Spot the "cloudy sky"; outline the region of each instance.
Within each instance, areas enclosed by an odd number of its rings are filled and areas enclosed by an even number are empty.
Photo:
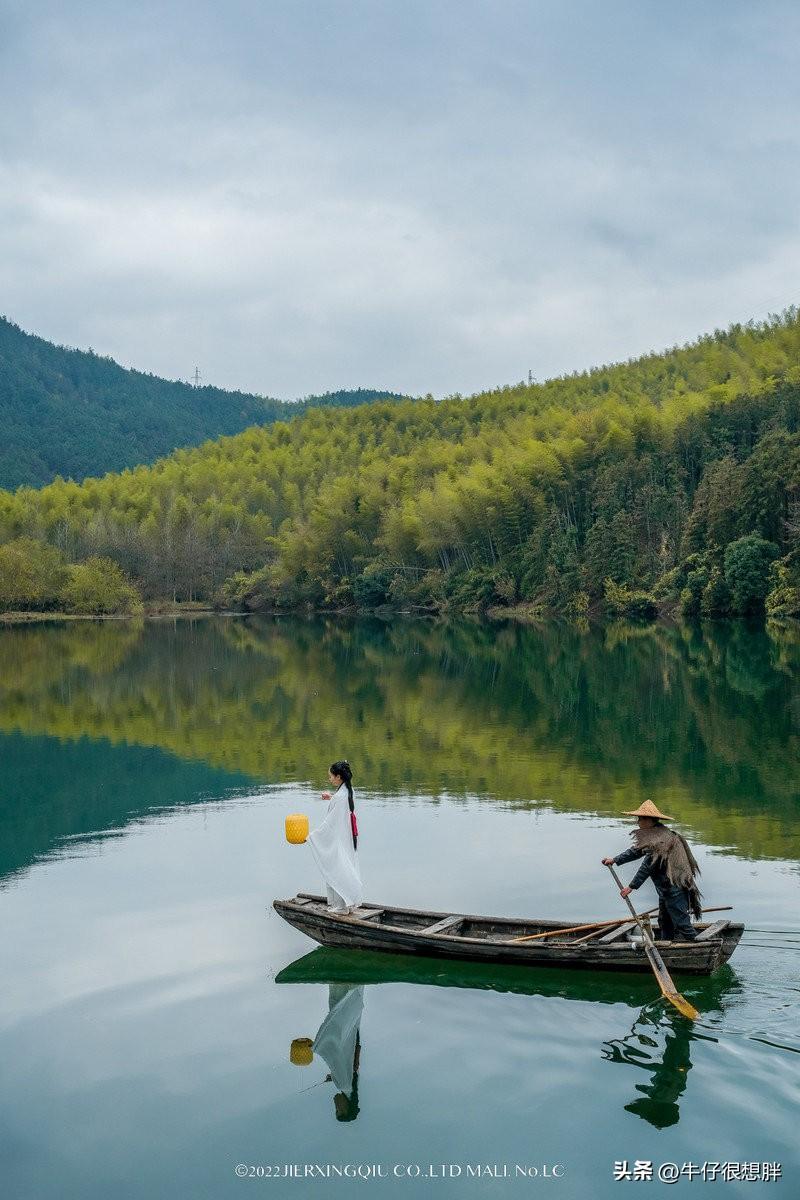
[[[284,397],[359,385],[442,395],[551,375],[664,347],[733,321],[763,316],[800,300],[800,7],[792,0],[398,0],[124,0],[0,0],[0,313],[48,339],[109,354],[125,365],[183,379],[198,365],[206,382]]]

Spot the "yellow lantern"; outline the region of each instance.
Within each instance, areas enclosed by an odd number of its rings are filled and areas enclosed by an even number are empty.
[[[311,1038],[294,1038],[291,1044],[290,1051],[290,1062],[295,1065],[302,1066],[310,1065],[313,1060],[313,1043]]]
[[[292,844],[302,844],[307,840],[309,829],[309,821],[307,816],[303,814],[291,814],[286,816],[285,821],[285,828],[287,841]]]

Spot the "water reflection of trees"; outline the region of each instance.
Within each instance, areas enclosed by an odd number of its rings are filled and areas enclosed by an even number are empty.
[[[54,738],[10,734],[0,737],[0,885],[58,847],[74,849],[86,837],[121,830],[142,814],[150,820],[158,801],[174,806],[190,805],[207,796],[219,796],[228,790],[239,791],[252,784],[248,778],[214,770],[201,761],[184,761],[150,747],[128,746],[124,752],[101,740],[59,741]]]
[[[791,628],[750,629],[738,622],[705,628],[615,625],[582,634],[567,626],[530,627],[420,621],[210,620],[54,625],[6,629],[0,638],[0,729],[159,747],[181,756],[268,781],[317,777],[321,745],[346,754],[357,766],[360,786],[389,794],[403,790],[452,795],[468,792],[515,804],[547,802],[558,808],[612,812],[652,795],[676,809],[698,838],[748,854],[800,858],[797,816],[800,793],[800,706],[797,686],[800,638]]]

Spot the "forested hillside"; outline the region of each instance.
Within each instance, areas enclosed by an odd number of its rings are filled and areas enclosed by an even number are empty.
[[[314,404],[353,405],[391,394],[364,389],[308,398],[298,404],[209,387],[197,387],[122,368],[110,358],[58,346],[26,333],[4,318],[0,318],[0,487],[14,488],[22,484],[44,485],[58,475],[75,480],[152,461],[178,447],[197,444],[211,437],[236,433],[252,425],[288,418]]]
[[[800,320],[795,309],[778,318],[709,335],[686,347],[530,387],[521,385],[466,399],[383,403],[347,410],[311,409],[302,417],[176,453],[150,467],[0,497],[0,602],[10,607],[66,606],[77,609],[109,584],[100,606],[129,605],[128,580],[144,599],[200,600],[250,608],[339,607],[462,608],[528,604],[577,616],[593,608],[646,615],[671,605],[701,617],[751,613],[800,614]]]

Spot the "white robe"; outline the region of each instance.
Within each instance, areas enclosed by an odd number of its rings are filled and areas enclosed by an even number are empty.
[[[353,845],[347,787],[342,784],[328,802],[328,809],[322,824],[310,832],[307,839],[315,860],[326,883],[328,905],[334,910],[361,905],[363,898],[363,888],[356,850]]]
[[[321,1056],[328,1066],[333,1080],[338,1090],[350,1097],[353,1091],[354,1077],[354,1060],[356,1041],[363,1009],[364,985],[340,984],[329,984],[329,1012],[321,1024],[313,1043],[313,1051]]]

